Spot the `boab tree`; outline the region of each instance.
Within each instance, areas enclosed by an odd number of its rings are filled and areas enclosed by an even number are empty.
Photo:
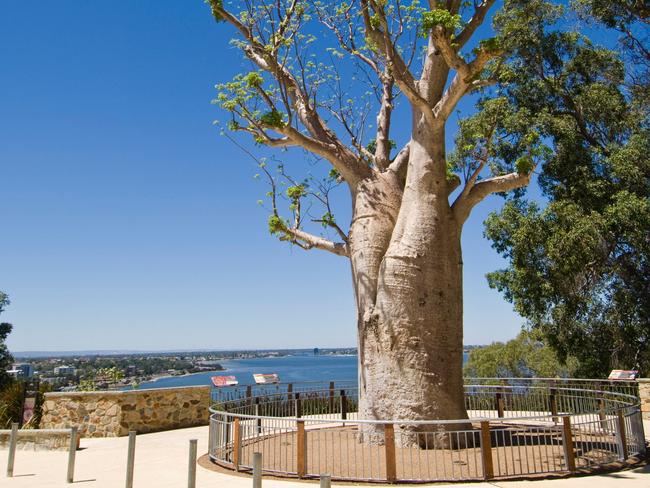
[[[473,208],[490,194],[518,189],[528,183],[542,148],[529,114],[514,110],[499,83],[507,80],[511,39],[535,38],[556,11],[544,1],[507,1],[493,17],[494,37],[475,39],[491,8],[496,0],[407,2],[396,0],[355,0],[340,3],[292,0],[261,0],[234,2],[210,1],[214,18],[233,26],[238,34],[233,43],[253,65],[251,70],[220,86],[216,103],[231,113],[230,130],[250,133],[258,145],[279,148],[299,147],[331,166],[330,177],[347,187],[352,205],[352,220],[347,230],[332,216],[327,183],[315,184],[292,178],[282,165],[278,176],[262,162],[261,167],[270,179],[272,208],[269,224],[271,232],[301,248],[325,250],[350,260],[358,315],[359,389],[360,419],[466,419],[462,381],[463,317],[461,231]],[[459,121],[454,153],[446,153],[447,128],[461,100],[474,92],[477,108],[471,117]],[[325,205],[325,214],[314,220],[333,231],[334,239],[310,231],[305,200],[311,197]],[[283,218],[279,206],[277,178],[290,181],[286,193],[292,219]],[[401,131],[403,145],[392,152]],[[374,111],[377,125],[368,123]]]

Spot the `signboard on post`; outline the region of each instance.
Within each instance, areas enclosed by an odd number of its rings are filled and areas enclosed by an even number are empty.
[[[37,378],[32,380],[27,380],[22,383],[23,394],[22,399],[22,409],[21,416],[19,420],[19,425],[21,428],[32,420],[35,413],[37,401],[39,394],[39,382]]]
[[[256,384],[271,384],[278,383],[280,382],[278,374],[273,373],[271,374],[253,374],[254,379]]]
[[[24,399],[23,411],[22,424],[25,425],[29,423],[33,417],[35,412],[36,402],[36,397],[28,397]]]
[[[638,375],[638,371],[634,370],[612,370],[609,375],[608,380],[635,380]]]
[[[239,383],[235,376],[211,376],[211,380],[214,386],[217,387],[235,386],[239,384]]]

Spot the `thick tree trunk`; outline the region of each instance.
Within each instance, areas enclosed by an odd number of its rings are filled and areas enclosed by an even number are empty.
[[[434,145],[429,141],[442,140],[439,134],[416,134],[412,143],[407,180],[394,227],[380,222],[361,228],[353,222],[352,261],[359,313],[359,418],[382,420],[443,420],[467,418],[464,402],[462,371],[463,338],[462,315],[462,263],[459,226],[448,205],[443,144]],[[453,443],[447,435],[426,436],[416,433],[438,429],[412,427],[405,424],[396,439],[401,444],[418,443],[432,448]],[[379,229],[383,229],[392,237],[383,247],[378,268],[366,266],[372,249],[379,253],[378,247],[368,247],[368,239],[361,239],[359,234],[366,234],[369,228],[374,228],[373,234],[384,235]],[[364,432],[369,441],[382,439],[382,428],[364,427]],[[447,425],[443,430],[455,430],[469,427],[465,424]]]

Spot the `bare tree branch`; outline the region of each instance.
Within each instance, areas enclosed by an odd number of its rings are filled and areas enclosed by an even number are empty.
[[[530,181],[532,174],[532,170],[529,173],[523,174],[515,172],[478,181],[472,186],[468,192],[464,192],[456,198],[452,206],[452,210],[456,216],[457,221],[461,223],[465,221],[469,215],[473,207],[490,194],[494,193],[507,192],[527,185]]]
[[[258,40],[249,27],[240,22],[238,18],[227,11],[219,1],[211,0],[211,5],[214,12],[237,29],[248,43],[243,49],[248,58],[261,69],[269,73],[276,79],[282,90],[286,92],[296,115],[309,132],[311,137],[306,136],[297,129],[292,127],[285,127],[278,131],[291,139],[299,145],[308,144],[305,148],[311,151],[315,148],[320,149],[317,153],[329,161],[341,174],[348,183],[353,185],[361,179],[370,175],[372,170],[364,163],[347,147],[340,141],[336,135],[326,124],[318,114],[311,102],[310,95],[305,88],[305,83],[300,84],[284,64],[277,59],[277,50],[269,50]],[[283,33],[289,21],[283,22]],[[313,144],[316,140],[320,144]]]
[[[421,96],[417,88],[414,78],[390,37],[387,20],[382,7],[374,0],[361,0],[362,11],[366,32],[366,36],[381,49],[386,59],[386,64],[390,74],[392,75],[397,85],[414,107],[419,110],[430,125],[435,125],[435,120],[432,110],[425,98]],[[380,29],[374,27],[371,21],[370,9],[371,5],[380,21]]]
[[[487,13],[496,0],[483,0],[481,4],[476,8],[472,17],[465,27],[453,41],[461,48],[469,41],[475,32],[483,23]]]
[[[308,250],[314,248],[327,251],[340,256],[349,257],[349,251],[347,245],[343,243],[337,243],[321,237],[306,232],[300,229],[287,227],[283,230],[285,234],[280,240],[290,241],[298,245],[302,248]]]
[[[377,119],[376,150],[375,149],[374,160],[375,164],[380,171],[386,170],[390,163],[390,154],[391,150],[390,133],[391,117],[393,109],[393,90],[394,80],[389,77],[387,73],[382,78],[382,94],[381,107]]]

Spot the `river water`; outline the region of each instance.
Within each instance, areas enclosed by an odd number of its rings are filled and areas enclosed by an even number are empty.
[[[357,381],[357,356],[329,355],[317,355],[305,354],[280,357],[274,357],[228,360],[219,361],[226,371],[211,371],[182,376],[168,377],[149,382],[143,382],[138,389],[207,385],[211,385],[211,377],[215,375],[235,375],[241,385],[255,384],[252,374],[257,373],[267,374],[272,373],[278,374],[281,382],[286,383],[290,382],[327,381],[337,380],[346,381]],[[464,362],[468,355],[464,352]]]

